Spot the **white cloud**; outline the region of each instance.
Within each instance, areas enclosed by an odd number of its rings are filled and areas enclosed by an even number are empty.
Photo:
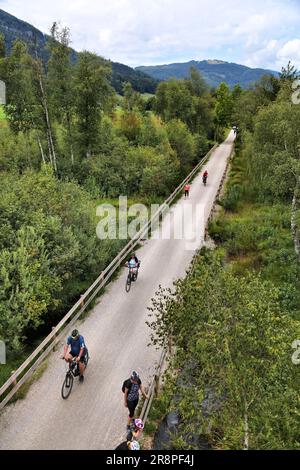
[[[278,63],[286,65],[290,59],[299,69],[300,67],[300,39],[294,39],[285,43],[279,50],[277,54]]]
[[[236,0],[154,0],[54,0],[40,0],[37,4],[36,0],[0,0],[0,8],[5,10],[47,32],[53,21],[60,21],[71,28],[73,47],[78,50],[89,49],[111,59],[132,65],[183,61],[191,59],[201,60],[207,58],[229,60],[256,66],[279,68],[283,65],[291,52],[297,59],[298,29],[300,22],[300,6],[298,0],[253,0],[247,3]]]

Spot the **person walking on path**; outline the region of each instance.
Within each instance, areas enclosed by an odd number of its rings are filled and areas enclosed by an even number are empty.
[[[128,408],[129,412],[128,423],[127,428],[130,429],[130,424],[134,418],[135,410],[139,401],[139,397],[140,391],[145,398],[145,399],[149,399],[149,398],[145,391],[139,376],[137,372],[133,371],[130,378],[124,382],[122,389],[124,393],[124,405]]]

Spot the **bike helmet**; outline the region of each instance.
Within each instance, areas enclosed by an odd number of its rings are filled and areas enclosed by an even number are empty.
[[[135,371],[133,371],[131,375],[131,380],[136,381],[140,380],[139,379],[139,376],[137,372]]]
[[[132,441],[129,446],[130,450],[140,450],[140,444],[136,441]]]
[[[139,429],[139,430],[143,430],[144,428],[144,424],[142,420],[140,419],[135,419],[134,421],[135,427]]]
[[[74,329],[71,334],[72,338],[75,339],[79,337],[79,331],[76,329]]]

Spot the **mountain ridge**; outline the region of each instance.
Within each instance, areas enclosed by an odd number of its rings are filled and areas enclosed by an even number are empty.
[[[192,60],[185,62],[177,62],[169,64],[165,64],[150,66],[140,66],[135,68],[135,70],[143,72],[158,80],[167,80],[173,78],[181,79],[189,77],[190,68],[193,67],[200,71],[203,77],[209,85],[214,87],[218,86],[221,82],[225,81],[231,87],[239,83],[243,88],[247,88],[253,83],[260,79],[262,75],[271,74],[278,77],[279,72],[271,70],[259,68],[251,68],[243,65],[216,59],[209,59],[200,61]]]

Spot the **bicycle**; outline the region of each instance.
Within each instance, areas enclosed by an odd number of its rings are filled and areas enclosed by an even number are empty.
[[[73,358],[73,360],[68,363],[65,379],[62,386],[61,393],[63,399],[67,399],[70,395],[72,390],[74,379],[74,378],[79,376],[80,374],[79,366],[79,362],[77,362],[77,358]],[[87,368],[87,366],[89,359],[89,355],[87,352],[86,357],[86,361],[85,365]]]
[[[138,277],[138,271],[139,267],[135,267],[135,268],[127,266],[129,269],[128,275],[126,280],[125,289],[127,293],[130,291],[132,282],[136,282]]]

